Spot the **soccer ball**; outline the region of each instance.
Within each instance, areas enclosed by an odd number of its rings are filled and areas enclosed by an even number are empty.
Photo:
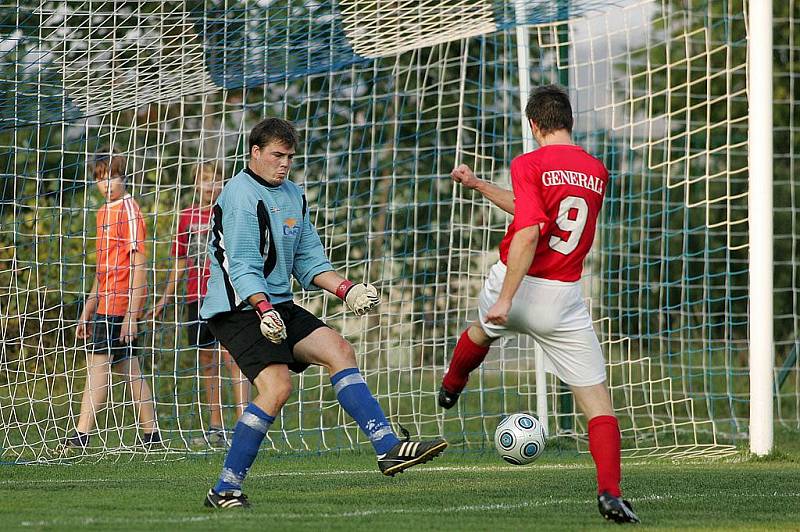
[[[498,452],[505,461],[515,465],[522,465],[530,463],[537,459],[545,449],[546,441],[546,430],[535,416],[525,413],[517,413],[504,418],[497,427],[495,434],[495,445]]]

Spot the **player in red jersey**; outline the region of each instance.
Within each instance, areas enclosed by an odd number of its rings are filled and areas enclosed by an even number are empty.
[[[573,143],[571,136],[573,120],[568,94],[558,86],[549,85],[534,89],[528,100],[526,114],[539,149],[516,157],[511,164],[512,191],[500,188],[476,177],[466,164],[456,167],[451,175],[456,182],[475,190],[514,217],[500,246],[500,261],[492,267],[479,297],[479,320],[470,326],[459,339],[439,393],[439,405],[448,409],[454,406],[468,379],[469,373],[480,365],[493,342],[502,336],[519,333],[530,334],[541,347],[549,369],[571,388],[578,406],[588,420],[589,445],[597,470],[599,511],[607,519],[622,523],[639,521],[628,502],[621,499],[620,434],[606,383],[605,361],[579,286],[583,262],[593,243],[597,220],[608,179],[608,172],[601,162]]]
[[[194,170],[197,202],[179,212],[178,230],[171,252],[175,262],[163,294],[151,311],[147,313],[146,319],[158,318],[166,306],[174,297],[177,285],[186,271],[187,279],[184,299],[188,315],[185,325],[190,345],[198,350],[198,365],[201,370],[203,385],[210,412],[209,426],[202,437],[194,439],[192,444],[225,447],[226,441],[222,420],[219,374],[220,361],[226,366],[233,380],[233,390],[238,419],[249,401],[249,384],[236,366],[228,351],[220,347],[207,325],[199,316],[199,308],[206,293],[210,270],[207,252],[208,233],[212,208],[223,187],[222,173],[211,163],[197,164]]]

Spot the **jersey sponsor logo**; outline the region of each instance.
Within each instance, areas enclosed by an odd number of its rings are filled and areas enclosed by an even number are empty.
[[[572,185],[581,187],[594,192],[602,196],[604,192],[604,185],[601,179],[594,176],[585,174],[581,172],[561,170],[550,170],[542,173],[542,183],[546,186]]]
[[[283,230],[284,236],[295,236],[299,233],[300,229],[299,225],[297,224],[297,220],[293,218],[288,218],[284,220]]]

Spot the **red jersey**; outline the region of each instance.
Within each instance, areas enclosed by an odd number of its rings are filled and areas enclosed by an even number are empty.
[[[97,260],[98,302],[97,313],[112,316],[124,316],[128,311],[131,288],[131,253],[144,253],[145,225],[138,205],[131,195],[126,194],[123,198],[113,202],[104,204],[97,212],[97,237],[96,244]]]
[[[190,302],[200,300],[206,295],[208,281],[210,274],[210,263],[207,256],[208,231],[212,207],[210,206],[203,208],[195,205],[181,211],[179,218],[178,233],[174,242],[171,253],[173,257],[186,259],[188,274],[186,292],[186,300]]]
[[[597,220],[608,181],[608,173],[602,162],[585,152],[581,147],[573,145],[549,145],[517,157],[511,163],[511,178],[515,199],[515,211],[513,220],[500,245],[500,259],[506,265],[511,241],[515,232],[523,228],[540,224],[540,235],[534,259],[527,275],[546,279],[570,282],[580,280],[584,259],[591,249],[595,233]]]

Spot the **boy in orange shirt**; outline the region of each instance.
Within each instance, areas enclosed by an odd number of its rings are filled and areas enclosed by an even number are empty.
[[[88,446],[90,433],[94,428],[97,412],[105,405],[112,372],[122,374],[128,383],[134,401],[138,424],[143,430],[142,442],[149,446],[162,441],[157,427],[153,400],[150,387],[142,375],[138,357],[134,353],[138,327],[137,321],[146,296],[146,281],[144,243],[145,237],[145,225],[138,205],[131,195],[126,192],[125,159],[118,155],[96,157],[93,173],[99,191],[106,201],[97,214],[96,261],[96,274],[77,326],[77,338],[82,339],[92,338],[87,357],[87,375],[76,432],[64,442],[62,453],[69,454],[74,450],[83,450]]]

